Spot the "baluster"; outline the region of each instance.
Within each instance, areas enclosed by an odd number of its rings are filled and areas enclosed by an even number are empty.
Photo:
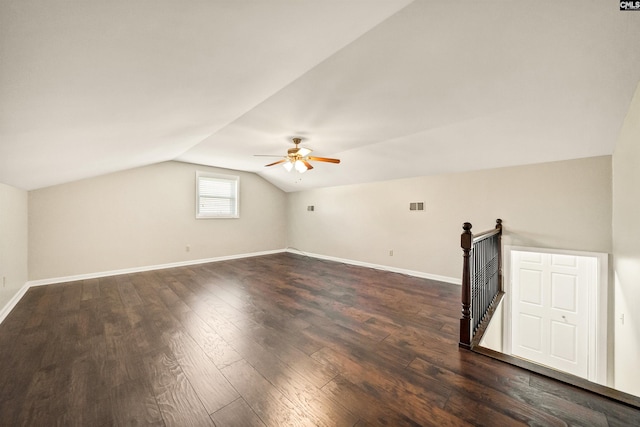
[[[496,236],[491,237],[491,281],[490,285],[491,289],[491,302],[496,293],[496,276],[495,272],[496,272]]]
[[[498,234],[496,241],[496,267],[495,265],[496,273],[496,279],[495,283],[496,289],[495,287],[496,295],[500,290],[500,273],[499,275],[500,267],[500,258],[501,254],[500,247],[500,237]]]
[[[476,260],[476,266],[477,264],[476,272],[477,270],[476,283],[477,293],[476,310],[474,314],[474,335],[477,328],[482,312],[483,287],[482,272],[482,268],[483,248],[481,242],[478,246],[477,244],[478,250]]]
[[[482,243],[483,250],[482,261],[482,266],[483,274],[482,285],[483,289],[482,304],[480,310],[479,317],[483,317],[486,310],[488,285],[488,273],[487,269],[488,247],[488,239],[484,239]]]
[[[502,220],[497,218],[496,223],[496,228],[499,229],[498,237],[497,242],[497,259],[498,289],[501,293],[504,291],[503,284],[502,261],[502,246],[501,242],[503,226],[502,228]]]
[[[475,284],[476,292],[475,305],[475,309],[473,315],[473,334],[475,334],[481,310],[482,293],[481,266],[482,248],[480,244],[476,249],[474,244],[474,249],[476,268],[476,273],[472,279]]]
[[[479,263],[480,279],[478,283],[480,290],[480,297],[478,303],[478,309],[475,324],[476,322],[476,330],[481,320],[483,313],[483,308],[485,295],[484,270],[484,259],[485,255],[484,240],[480,247],[481,251],[480,256],[478,262]]]
[[[472,303],[471,317],[472,319],[472,327],[471,329],[472,333],[472,337],[475,330],[476,321],[478,309],[478,299],[479,295],[478,280],[477,281],[478,273],[478,263],[479,249],[475,247],[472,242],[472,257],[473,265],[471,273],[472,295],[471,293]]]

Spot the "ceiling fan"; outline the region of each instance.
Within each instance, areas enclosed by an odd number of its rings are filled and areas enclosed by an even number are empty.
[[[339,164],[340,160],[339,159],[320,157],[310,156],[312,150],[304,147],[298,147],[301,142],[301,138],[295,137],[292,140],[295,146],[294,148],[289,148],[285,157],[278,161],[265,165],[265,167],[268,167],[280,164],[288,171],[294,169],[298,172],[301,173],[314,168],[309,161],[315,161]]]

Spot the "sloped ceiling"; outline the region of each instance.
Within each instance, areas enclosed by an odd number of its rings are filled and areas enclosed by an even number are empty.
[[[175,160],[256,172],[285,191],[611,154],[640,74],[640,12],[618,11],[618,2],[597,0],[492,1],[462,0],[213,1],[145,0],[96,1],[0,0],[0,182],[24,189],[33,189],[168,160]],[[300,136],[316,155],[343,159],[340,165],[314,163],[315,169],[304,174],[289,173],[280,167],[264,168],[271,160],[253,154],[285,154],[292,136]]]

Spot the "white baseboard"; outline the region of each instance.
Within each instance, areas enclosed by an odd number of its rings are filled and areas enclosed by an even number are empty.
[[[343,263],[358,266],[399,273],[411,276],[433,280],[447,283],[461,286],[461,279],[433,274],[417,271],[404,269],[383,265],[347,259],[312,253],[305,252],[292,248],[287,248],[285,252],[288,252],[320,259]]]
[[[61,277],[36,280],[26,282],[4,307],[0,311],[0,324],[4,320],[25,294],[30,287],[40,286],[58,283],[62,283],[117,275],[164,269],[185,266],[244,258],[267,255],[285,252],[285,249],[274,250],[232,255],[203,259],[193,260],[157,265],[146,266],[92,273]]]
[[[193,265],[237,259],[253,257],[273,254],[285,252],[285,249],[272,250],[224,256],[211,258],[185,261],[156,265],[136,267],[131,268],[108,271],[84,274],[46,279],[34,280],[26,283],[30,286],[38,286],[97,278],[148,271],[165,269]]]
[[[0,322],[1,324],[4,320],[25,294],[30,287],[27,281],[18,291],[5,305],[0,311]]]
[[[392,272],[404,274],[411,276],[434,280],[457,285],[461,285],[460,279],[382,265],[312,253],[308,253],[291,248],[257,252],[178,262],[156,265],[137,267],[108,271],[53,278],[35,280],[26,282],[4,307],[0,311],[0,324],[25,294],[30,287],[98,278],[126,274],[171,268],[215,262],[274,254],[284,252],[288,252],[320,259]]]

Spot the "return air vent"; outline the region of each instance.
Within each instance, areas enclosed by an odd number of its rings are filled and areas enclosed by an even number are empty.
[[[307,211],[314,211],[315,209],[314,205],[308,205],[307,207]]]
[[[424,211],[424,202],[410,202],[410,211]]]

